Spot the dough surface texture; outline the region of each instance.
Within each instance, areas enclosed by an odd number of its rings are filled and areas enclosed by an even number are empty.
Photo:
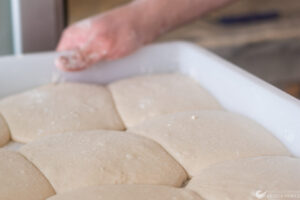
[[[23,146],[20,151],[24,156],[38,167],[48,179],[53,186],[57,193],[60,193],[84,187],[109,184],[151,184],[177,186],[181,186],[187,177],[184,170],[160,145],[153,141],[148,139],[131,133],[111,131],[89,131],[91,132],[69,133],[45,137]]]
[[[215,163],[247,157],[271,155],[291,155],[288,151],[273,135],[258,124],[248,118],[235,114],[224,111],[198,111],[194,112],[187,112],[172,114],[154,118],[129,129],[128,131],[150,138],[162,145],[187,171],[190,176],[194,176],[201,172],[202,169],[206,168]]]
[[[115,108],[111,95],[107,89],[102,86],[97,85],[73,83],[63,83],[59,84],[50,84],[12,96],[6,98],[0,101],[0,111],[6,119],[11,131],[12,139],[16,141],[25,143],[30,142],[42,136],[67,132],[74,131],[87,131],[99,129],[112,130],[123,130],[124,128]]]
[[[184,111],[189,111],[211,109],[221,109],[221,107],[215,98],[204,89],[194,80],[186,76],[178,74],[162,74],[158,75],[154,75],[140,76],[122,80],[113,83],[108,86],[116,103],[117,108],[127,128],[133,126],[147,119],[157,116]]]
[[[13,142],[15,141],[12,141],[8,142],[4,147],[3,145],[2,149],[13,151],[18,152],[20,148],[24,145],[23,143]]]
[[[201,195],[204,199],[215,200],[222,200],[226,199],[237,200],[279,199],[274,197],[280,195],[299,195],[300,187],[300,160],[292,157],[283,157],[271,156],[269,157],[262,157],[250,158],[226,162],[215,165],[203,171],[197,176],[192,179],[187,186],[187,188],[192,190]],[[279,198],[282,199],[297,199],[295,198]]]
[[[63,194],[59,194],[49,198],[48,200],[203,200],[195,193],[187,190],[164,186],[146,185],[107,185],[105,186],[99,186],[81,189],[67,193]]]
[[[0,112],[0,147],[1,147],[8,143],[10,139],[10,133],[9,129],[5,120],[1,114]]]
[[[54,190],[48,181],[34,165],[24,158],[21,154],[5,150],[0,150],[0,200],[42,200],[55,194]]]

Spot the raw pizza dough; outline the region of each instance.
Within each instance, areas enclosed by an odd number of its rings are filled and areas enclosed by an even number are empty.
[[[1,114],[0,115],[0,147],[1,147],[8,143],[10,139],[10,134],[9,129],[5,120]]]
[[[278,198],[278,195],[299,195],[300,187],[300,160],[295,158],[287,157],[259,157],[255,158],[251,158],[221,163],[204,170],[197,176],[192,179],[187,186],[187,188],[195,191],[201,195],[204,199],[215,200],[222,200],[226,199],[235,200],[243,200],[250,199],[254,200],[261,199],[297,199],[295,198]]]
[[[22,147],[20,151],[26,158],[34,163],[45,175],[58,193],[66,192],[72,190],[84,187],[105,184],[153,184],[162,185],[181,186],[187,177],[184,170],[160,145],[153,141],[137,135],[123,132],[107,131],[94,131],[90,132],[68,133],[50,136],[37,140]]]
[[[2,148],[7,150],[14,151],[18,152],[20,148],[24,145],[23,143],[13,142],[15,141],[11,141],[9,142],[4,146]]]
[[[213,97],[196,82],[188,77],[180,74],[162,74],[158,75],[152,75],[135,77],[115,82],[109,85],[110,90],[116,103],[116,106],[126,126],[129,127],[133,126],[145,120],[146,119],[165,114],[183,111],[190,111],[208,109],[221,109],[221,107],[214,97]]]
[[[45,177],[41,174],[42,173],[20,154],[18,153],[5,150],[0,150],[0,200],[42,200],[55,194],[55,193],[52,187]]]
[[[227,160],[231,160],[246,157],[268,155],[290,155],[288,151],[274,136],[259,125],[251,120],[242,116],[224,111],[196,111],[192,112],[177,113],[155,118],[130,129],[129,131],[152,139],[156,141],[164,147],[187,171],[189,175],[194,176],[201,172],[201,170],[213,164]]]
[[[116,111],[111,95],[107,89],[101,86],[75,83],[63,83],[61,84],[53,84],[47,85],[19,94],[6,98],[0,102],[0,111],[6,119],[11,131],[12,139],[16,141],[26,143],[42,136],[73,131],[86,131],[100,129],[122,130],[124,127]]]
[[[63,194],[59,194],[49,198],[48,200],[201,200],[200,196],[192,192],[187,190],[164,186],[146,185],[108,185],[104,186],[100,186],[85,188],[67,193]]]

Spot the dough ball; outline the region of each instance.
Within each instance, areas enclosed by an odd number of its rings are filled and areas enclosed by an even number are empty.
[[[156,116],[184,111],[190,111],[208,109],[222,109],[215,99],[195,81],[186,76],[178,74],[162,74],[156,75],[140,76],[115,82],[109,85],[110,90],[116,103],[116,106],[126,126],[129,127],[133,126],[149,118]]]
[[[193,192],[187,190],[164,186],[146,185],[107,185],[105,186],[100,186],[85,188],[63,194],[59,194],[49,198],[48,200],[202,200],[199,196]]]
[[[101,86],[75,83],[64,83],[62,84],[53,84],[47,85],[19,94],[6,98],[0,102],[0,110],[6,119],[10,129],[13,140],[26,143],[42,136],[73,131],[86,131],[99,129],[120,130],[124,129],[123,125],[114,106],[111,95],[107,89]]]
[[[130,129],[129,131],[152,139],[156,141],[164,147],[187,171],[189,175],[193,176],[198,174],[203,169],[211,165],[219,162],[253,156],[270,155],[290,155],[287,149],[270,133],[261,126],[249,119],[242,116],[224,111],[197,111],[193,112],[188,112],[172,114],[155,118],[149,120]]]
[[[0,115],[0,147],[1,147],[8,143],[10,139],[10,134],[9,129],[5,120],[1,114]]]
[[[18,153],[5,150],[0,150],[0,200],[43,200],[48,197],[54,195],[55,193],[52,187],[47,180],[36,167],[35,167],[20,154]]]
[[[215,200],[222,200],[226,199],[235,200],[244,200],[249,199],[253,200],[262,199],[279,199],[277,195],[299,195],[300,187],[300,160],[295,158],[287,157],[277,157],[260,157],[243,159],[221,163],[204,170],[197,176],[193,178],[187,186],[187,188],[195,191],[201,195],[204,199]],[[295,198],[286,198],[290,200]]]
[[[58,193],[64,192],[84,187],[105,184],[153,184],[177,186],[181,186],[186,179],[186,174],[184,170],[160,145],[153,141],[137,135],[123,132],[105,131],[90,131],[92,132],[68,133],[46,137],[23,146],[20,151],[24,155],[38,167],[45,175]]]

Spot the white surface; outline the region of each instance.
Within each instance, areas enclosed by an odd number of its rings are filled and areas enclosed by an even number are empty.
[[[177,42],[152,45],[144,48],[133,55],[117,61],[107,63],[103,62],[88,70],[78,73],[61,73],[64,80],[98,83],[107,83],[121,78],[148,73],[177,72],[184,73],[196,79],[200,84],[214,95],[224,107],[231,111],[245,115],[255,120],[269,130],[286,145],[289,150],[295,155],[300,157],[300,102],[296,99],[220,58],[209,52],[196,46],[186,43]],[[49,82],[51,80],[52,72],[55,69],[53,63],[57,54],[53,53],[47,53],[45,54],[38,54],[19,57],[8,57],[0,59],[0,97]]]

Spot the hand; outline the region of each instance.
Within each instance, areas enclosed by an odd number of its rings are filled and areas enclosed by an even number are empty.
[[[144,42],[142,34],[138,31],[139,27],[136,19],[135,10],[132,6],[125,6],[107,13],[83,20],[68,27],[64,32],[57,48],[58,51],[69,51],[69,53],[57,59],[56,64],[60,69],[67,71],[76,71],[84,69],[101,60],[111,60],[123,57],[131,53],[143,45]]]
[[[212,10],[225,5],[236,0],[190,0],[186,1],[180,0],[136,0],[129,4],[101,15],[96,16],[82,21],[71,26],[65,30],[57,49],[59,51],[70,51],[70,54],[60,57],[57,61],[57,66],[62,69],[68,71],[75,71],[84,69],[101,60],[112,60],[122,57],[131,53],[144,44],[152,41],[160,35],[176,27],[192,20]]]

